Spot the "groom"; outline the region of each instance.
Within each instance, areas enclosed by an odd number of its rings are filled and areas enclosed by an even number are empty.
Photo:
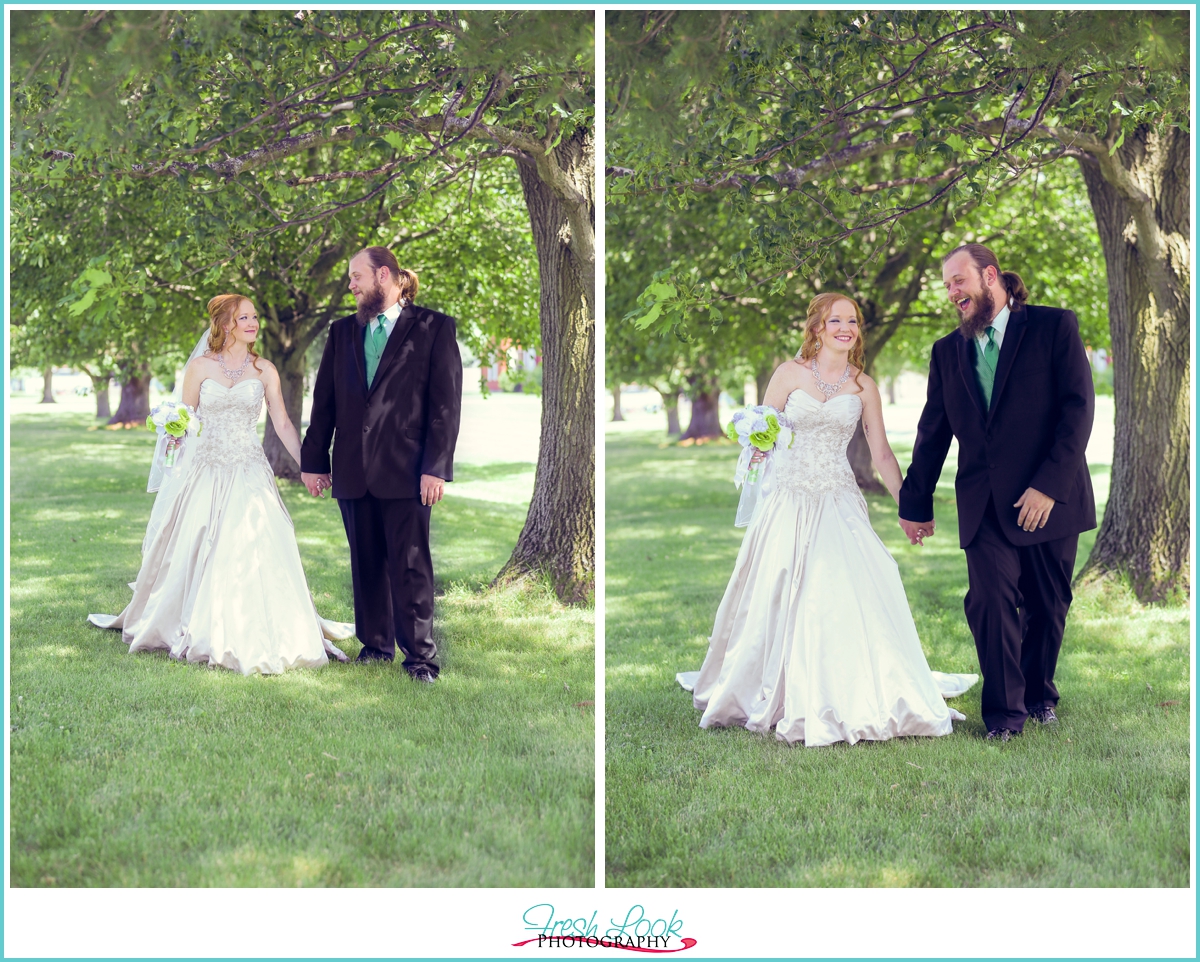
[[[984,679],[981,708],[989,739],[1008,740],[1021,732],[1026,718],[1054,725],[1059,694],[1053,679],[1067,616],[1079,533],[1096,526],[1095,504],[1085,454],[1094,416],[1094,388],[1076,317],[1070,310],[1026,305],[1027,292],[1018,274],[1001,270],[993,252],[980,244],[965,244],[943,257],[943,282],[959,316],[959,329],[933,344],[926,402],[919,423],[911,464],[899,495],[900,525],[914,545],[934,532],[933,504],[935,489],[952,437],[959,441],[956,493],[961,547],[965,550],[970,584],[964,603]]]
[[[357,304],[357,313],[332,322],[315,382],[310,422],[301,450],[302,480],[315,497],[329,487],[339,503],[349,542],[357,634],[363,645],[357,661],[392,661],[398,644],[404,655],[404,667],[414,680],[433,683],[439,672],[432,632],[434,581],[429,545],[430,514],[452,476],[453,456],[460,420],[462,369],[453,318],[412,304],[418,289],[417,274],[400,268],[394,255],[384,247],[367,247],[354,256],[349,263],[349,288]]]

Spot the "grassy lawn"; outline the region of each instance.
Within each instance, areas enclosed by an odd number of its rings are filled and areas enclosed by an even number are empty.
[[[399,666],[338,665],[263,678],[173,662],[164,654],[127,654],[117,634],[88,626],[88,612],[119,612],[128,601],[152,498],[144,489],[151,447],[148,432],[89,430],[91,417],[64,413],[13,416],[11,440],[11,877],[13,886],[588,886],[594,881],[593,612],[563,607],[542,590],[491,592],[480,589],[507,558],[524,518],[524,505],[450,495],[435,511],[432,540],[439,593],[434,624],[444,671],[436,685],[413,684]],[[348,551],[337,505],[283,483],[310,587],[324,616],[353,621]],[[456,476],[478,493],[533,471],[533,464],[456,465]],[[360,645],[353,639],[342,646],[353,659]]]
[[[736,728],[701,730],[689,695],[674,683],[676,671],[701,667],[714,617],[744,532],[732,526],[737,497],[731,480],[736,448],[727,442],[687,448],[666,444],[661,432],[610,435],[606,455],[606,773],[606,874],[609,886],[1187,886],[1189,861],[1189,617],[1186,607],[1143,607],[1119,588],[1076,595],[1056,676],[1062,699],[1057,733],[1027,725],[1025,736],[1004,746],[984,742],[977,686],[952,704],[969,717],[951,736],[804,749]],[[938,534],[919,549],[903,539],[890,498],[869,498],[872,522],[898,563],[930,667],[946,671],[978,671],[974,647],[962,609],[967,574],[957,535],[950,465],[939,487]],[[1107,492],[1107,466],[1094,468],[1097,492]],[[1094,540],[1093,531],[1080,539],[1080,566]]]

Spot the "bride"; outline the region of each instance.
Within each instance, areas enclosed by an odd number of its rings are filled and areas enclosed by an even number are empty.
[[[238,294],[223,294],[209,301],[210,328],[185,367],[182,400],[196,410],[203,427],[199,436],[186,438],[174,469],[159,490],[143,544],[143,558],[129,605],[119,616],[89,614],[89,621],[99,627],[120,629],[130,651],[166,650],[173,658],[223,667],[247,675],[277,673],[293,667],[313,667],[348,658],[329,639],[347,639],[355,628],[319,619],[309,593],[292,526],[255,428],[265,399],[274,427],[289,454],[299,463],[300,439],[286,412],[275,367],[252,350],[260,325],[252,302]]]
[[[700,672],[679,673],[679,684],[693,692],[701,727],[740,725],[762,734],[774,728],[780,740],[814,746],[916,735],[949,735],[952,717],[961,718],[942,699],[964,693],[978,676],[931,673],[921,648],[895,562],[871,527],[866,505],[845,452],[861,418],[875,465],[894,500],[902,483],[900,468],[885,436],[879,390],[863,372],[862,319],[857,303],[843,294],[821,293],[809,304],[802,351],[775,371],[762,402],[782,412],[795,434],[791,447],[768,455],[773,460],[717,613],[706,659]]]

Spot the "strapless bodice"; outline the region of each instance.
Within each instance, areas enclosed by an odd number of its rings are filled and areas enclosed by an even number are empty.
[[[858,493],[854,474],[846,456],[847,448],[861,417],[862,405],[860,396],[855,394],[838,394],[823,403],[798,388],[789,395],[783,411],[795,434],[791,447],[777,453],[775,471],[776,487],[782,491],[812,495],[838,491]]]
[[[213,379],[206,379],[201,383],[199,404],[197,411],[203,426],[197,439],[193,459],[195,465],[231,466],[245,464],[268,464],[256,431],[264,398],[264,387],[259,379],[246,379],[228,388]]]

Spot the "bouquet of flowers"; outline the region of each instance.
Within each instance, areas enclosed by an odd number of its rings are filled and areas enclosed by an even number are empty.
[[[195,427],[194,434],[198,436],[202,429],[202,424],[195,411],[188,405],[173,401],[164,401],[151,411],[146,423],[148,428],[157,432],[160,438],[164,435],[171,439],[166,444],[165,459],[164,464],[167,469],[173,468],[177,452],[181,445],[182,439]]]
[[[739,487],[744,483],[755,484],[759,481],[759,468],[757,464],[751,465],[752,449],[765,453],[778,449],[790,448],[794,439],[792,430],[781,422],[779,412],[767,405],[754,405],[735,413],[726,430],[727,435],[741,444],[742,449],[735,475],[735,485]]]

